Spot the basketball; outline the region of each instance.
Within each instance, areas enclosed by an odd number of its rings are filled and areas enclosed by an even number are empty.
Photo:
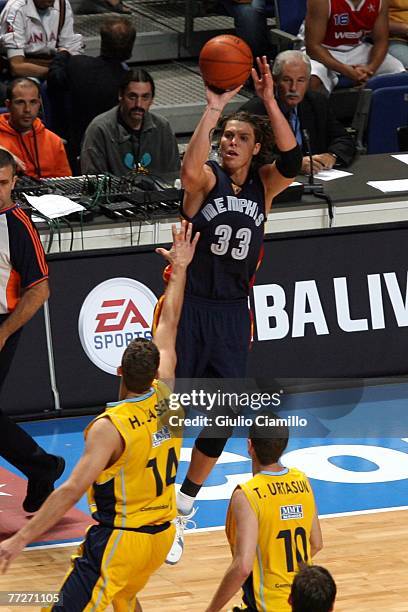
[[[231,90],[241,85],[246,81],[250,74],[253,63],[253,57],[251,49],[242,39],[232,35],[219,35],[209,40],[203,47],[200,53],[199,60],[199,66],[204,81],[209,87],[217,92]]]

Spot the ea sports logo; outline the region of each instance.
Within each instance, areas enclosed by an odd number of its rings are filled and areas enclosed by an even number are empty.
[[[136,338],[145,338],[150,339],[152,335],[151,331],[154,309],[157,302],[157,298],[148,287],[138,281],[127,278],[114,278],[103,282],[95,287],[87,296],[82,306],[79,317],[79,334],[82,346],[89,359],[98,367],[107,373],[115,375],[124,350],[131,341]]]

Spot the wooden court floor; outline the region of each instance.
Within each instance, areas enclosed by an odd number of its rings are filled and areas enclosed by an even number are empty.
[[[315,563],[325,565],[332,573],[338,585],[338,596],[335,612],[408,612],[408,563],[407,559],[408,543],[408,511],[397,511],[322,519],[324,548],[315,558]],[[164,566],[152,578],[140,597],[145,612],[203,611],[231,557],[223,530],[188,535],[183,560],[175,567]],[[57,590],[68,566],[70,554],[73,548],[58,548],[26,551],[14,564],[7,575],[0,577],[0,590]],[[1,607],[0,611],[27,612],[39,608],[27,607]]]

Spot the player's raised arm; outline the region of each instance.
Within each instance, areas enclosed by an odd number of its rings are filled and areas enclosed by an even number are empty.
[[[290,185],[294,177],[301,171],[302,153],[290,126],[280,109],[275,98],[273,81],[269,64],[267,59],[264,55],[262,59],[257,58],[259,76],[256,69],[252,69],[252,76],[257,95],[264,103],[274,135],[276,146],[280,154],[278,160],[272,164],[268,164],[260,169],[260,175],[264,183],[267,195],[266,204],[270,206],[272,198]]]
[[[241,88],[241,86],[236,89],[219,94],[215,93],[207,87],[206,92],[207,105],[190,141],[183,159],[181,171],[181,180],[185,193],[183,208],[184,212],[191,218],[197,213],[205,196],[212,189],[215,184],[215,177],[213,173],[205,164],[208,158],[208,154],[211,140],[211,136],[225,106],[238,92]]]
[[[183,302],[187,268],[193,258],[199,235],[198,231],[192,239],[192,224],[182,220],[181,227],[177,230],[176,225],[172,225],[173,243],[170,251],[160,248],[155,251],[160,254],[172,265],[172,272],[164,296],[162,309],[153,340],[160,352],[159,378],[164,379],[169,383],[173,380],[177,360],[175,347],[176,343],[177,329],[180,318]]]

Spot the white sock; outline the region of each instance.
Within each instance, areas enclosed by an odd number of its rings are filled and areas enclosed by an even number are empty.
[[[176,499],[178,512],[182,515],[188,515],[192,511],[195,500],[195,497],[190,496],[183,493],[179,491]]]

